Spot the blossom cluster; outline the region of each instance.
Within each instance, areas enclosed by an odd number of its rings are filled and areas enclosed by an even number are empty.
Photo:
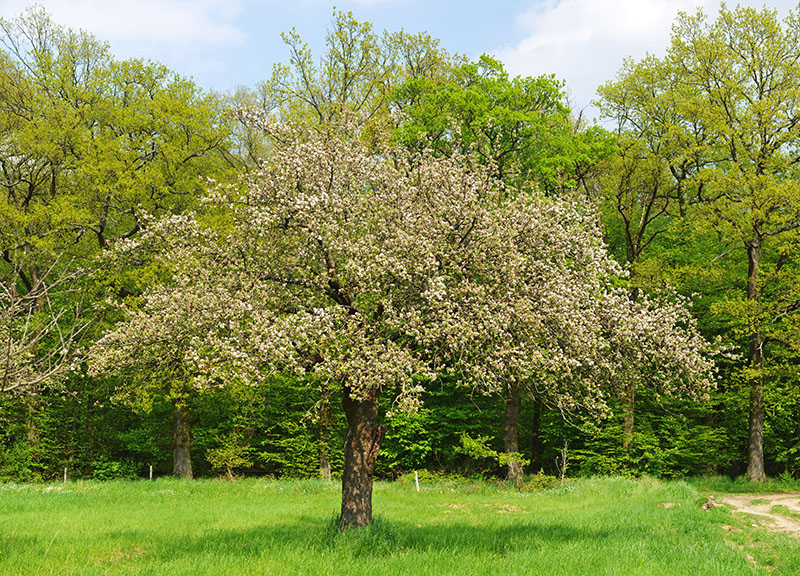
[[[239,186],[213,187],[204,202],[206,209],[226,215],[216,226],[201,226],[193,216],[173,217],[154,224],[139,243],[159,238],[162,258],[173,272],[169,283],[151,290],[121,324],[95,347],[94,360],[97,371],[129,366],[177,373],[201,386],[234,378],[254,379],[271,370],[290,371],[341,384],[353,398],[364,397],[376,390],[396,390],[399,407],[414,410],[423,383],[448,373],[489,394],[511,383],[521,384],[566,410],[582,406],[600,414],[607,406],[606,400],[624,378],[650,379],[668,394],[702,389],[710,384],[710,364],[704,355],[706,348],[683,302],[642,299],[636,302],[614,284],[625,273],[607,254],[594,213],[579,202],[546,198],[533,191],[510,190],[478,163],[456,153],[444,158],[425,152],[411,152],[379,142],[364,143],[346,122],[327,133],[310,133],[288,123],[274,125],[265,121],[261,126],[272,138],[273,154]]]

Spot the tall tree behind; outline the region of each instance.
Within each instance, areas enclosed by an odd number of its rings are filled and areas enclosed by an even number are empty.
[[[393,104],[401,114],[395,137],[407,147],[418,148],[428,146],[442,154],[475,150],[482,161],[492,167],[492,174],[512,187],[537,186],[551,194],[577,187],[592,161],[588,156],[575,153],[582,136],[573,121],[566,105],[563,83],[550,75],[535,77],[509,77],[501,62],[484,54],[475,62],[464,62],[436,76],[412,77],[399,85],[392,95]]]
[[[335,12],[331,29],[326,38],[325,52],[316,63],[310,49],[294,29],[284,34],[283,38],[290,51],[289,64],[275,64],[271,77],[260,86],[263,106],[280,113],[281,118],[308,122],[318,130],[330,129],[343,114],[358,115],[367,135],[373,125],[379,131],[391,122],[391,95],[398,86],[408,79],[437,77],[444,74],[461,59],[448,53],[439,47],[439,42],[426,33],[410,34],[403,32],[377,34],[369,22],[358,22],[351,13]]]
[[[631,298],[638,301],[642,290],[662,289],[666,283],[662,262],[653,256],[653,249],[679,218],[685,216],[690,199],[691,178],[698,173],[705,159],[698,151],[705,143],[704,130],[695,123],[682,122],[677,101],[683,98],[679,82],[664,63],[653,57],[647,57],[641,63],[627,62],[624,75],[616,82],[608,83],[599,89],[601,114],[616,123],[614,153],[603,164],[600,176],[590,194],[603,215],[610,244],[618,247],[619,258],[629,266]],[[630,449],[634,431],[637,385],[637,378],[630,378],[623,390],[624,417],[623,450]]]
[[[782,23],[772,9],[722,8],[716,21],[708,22],[703,13],[680,15],[673,28],[672,40],[665,58],[625,63],[618,82],[604,88],[604,96],[618,102],[637,82],[635,78],[643,72],[659,79],[636,105],[639,111],[659,100],[670,100],[675,113],[661,139],[668,147],[659,157],[671,168],[687,167],[686,179],[674,174],[676,184],[688,183],[675,198],[695,203],[695,209],[686,212],[698,228],[710,224],[718,238],[716,255],[707,257],[705,265],[742,254],[741,291],[717,303],[715,310],[729,321],[730,337],[747,339],[746,362],[739,373],[749,386],[750,404],[747,476],[752,482],[765,480],[763,437],[765,412],[764,399],[765,375],[781,366],[770,362],[786,355],[770,353],[770,348],[786,351],[787,330],[800,304],[795,289],[797,274],[797,231],[800,224],[800,190],[797,184],[798,144],[800,140],[800,93],[796,80],[800,71],[800,20],[794,11]],[[698,138],[672,138],[676,135],[696,134]],[[620,119],[632,126],[631,117]]]
[[[38,333],[52,336],[36,338],[14,336],[16,343],[26,347],[27,368],[5,346],[0,358],[5,365],[17,364],[17,370],[49,375],[47,386],[56,382],[53,358],[62,358],[68,367],[76,347],[62,345],[84,329],[88,310],[98,311],[89,300],[77,307],[80,289],[90,283],[88,272],[97,261],[93,258],[119,239],[135,237],[154,216],[181,211],[194,204],[203,184],[201,176],[224,178],[230,168],[220,153],[228,131],[219,121],[218,98],[203,94],[196,85],[158,64],[137,60],[115,60],[108,45],[83,32],[77,32],[57,26],[41,8],[32,8],[13,20],[0,19],[0,282],[4,295],[2,300],[16,302],[3,314],[4,333],[19,334],[19,326],[42,326]],[[130,268],[123,270],[125,293],[138,292],[148,279]],[[24,387],[28,392],[47,391],[41,379],[28,377]],[[3,388],[24,389],[18,382]],[[75,310],[82,311],[84,318],[77,320]]]
[[[9,224],[3,228],[4,252],[22,247],[34,252],[46,249],[56,253],[89,240],[103,248],[116,238],[134,235],[150,215],[178,211],[192,204],[202,187],[198,174],[211,172],[218,160],[215,154],[225,137],[217,119],[217,99],[203,95],[192,82],[181,78],[163,66],[139,60],[116,61],[111,55],[109,46],[84,33],[59,28],[41,10],[30,10],[15,20],[0,20],[0,41],[5,49],[0,56],[0,116],[4,129],[4,146],[0,159],[4,208]]]

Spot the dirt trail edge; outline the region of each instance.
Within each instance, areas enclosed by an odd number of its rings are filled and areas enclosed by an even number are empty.
[[[734,513],[745,513],[764,519],[764,527],[768,529],[787,533],[796,538],[800,539],[800,493],[765,494],[744,494],[724,496],[721,501],[735,508]],[[798,514],[798,518],[771,511],[776,506],[785,506],[791,513]]]

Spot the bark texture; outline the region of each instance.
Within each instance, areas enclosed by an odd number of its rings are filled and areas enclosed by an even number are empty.
[[[763,365],[763,336],[760,330],[756,330],[751,336],[749,351],[749,364],[758,374],[750,384],[750,407],[749,422],[747,479],[752,482],[764,482],[766,478],[764,463],[763,442],[763,433],[765,412],[764,407],[764,381],[761,372]],[[760,243],[754,243],[747,246],[748,260],[748,300],[760,303],[760,289],[758,280],[760,264],[761,247]]]
[[[365,398],[361,399],[351,397],[350,390],[345,388],[342,402],[348,425],[344,448],[344,465],[342,477],[342,503],[340,521],[340,529],[365,526],[372,522],[372,502],[373,474],[380,447],[385,434],[385,427],[377,425],[379,392],[375,390],[369,392]]]
[[[636,386],[632,377],[626,386],[625,393],[625,405],[623,409],[623,450],[627,452],[630,448],[633,440],[635,415],[635,408]]]
[[[328,441],[327,437],[322,437],[320,441],[320,448],[319,452],[320,464],[320,477],[331,483],[332,477],[331,466],[329,454]]]
[[[506,399],[504,431],[504,450],[506,454],[519,453],[519,421],[521,402],[519,384],[509,384]],[[507,480],[512,481],[517,485],[522,479],[522,465],[519,461],[512,459],[507,463]]]
[[[332,474],[330,458],[330,430],[332,418],[330,400],[330,392],[323,388],[320,405],[318,422],[319,430],[319,447],[320,477],[331,483],[332,478]]]
[[[185,400],[173,400],[173,475],[180,478],[191,479],[193,478],[190,450],[190,417],[188,407]]]
[[[541,467],[541,462],[543,447],[543,442],[541,428],[541,423],[542,403],[538,398],[534,398],[532,411],[531,432],[532,437],[531,442],[531,469],[534,470]]]
[[[748,450],[748,458],[747,477],[750,482],[763,482],[767,479],[764,466],[763,445],[763,432],[765,412],[764,409],[763,380],[759,377],[757,381],[751,384],[750,397],[749,433]]]

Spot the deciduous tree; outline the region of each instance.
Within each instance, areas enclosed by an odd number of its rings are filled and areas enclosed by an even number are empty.
[[[248,321],[223,323],[243,330],[236,341],[250,358],[242,377],[255,378],[266,369],[289,370],[341,387],[348,426],[342,484],[341,527],[362,526],[372,521],[372,475],[385,429],[377,423],[380,395],[393,391],[395,409],[415,409],[423,386],[446,373],[481,391],[492,392],[535,377],[543,394],[564,411],[581,405],[597,413],[606,409],[609,380],[597,376],[619,372],[614,360],[603,360],[609,347],[608,331],[635,343],[647,325],[627,308],[620,317],[618,303],[629,303],[626,292],[612,286],[621,269],[606,255],[594,214],[576,203],[546,198],[530,189],[513,194],[487,171],[459,154],[444,157],[360,140],[360,120],[323,134],[294,124],[275,125],[254,117],[272,137],[275,154],[247,178],[244,187],[217,187],[207,200],[209,207],[229,211],[225,222],[212,228],[197,228],[190,219],[164,221],[150,232],[165,231],[175,248],[161,252],[172,262],[196,261],[225,287],[214,293],[229,294]],[[672,340],[662,351],[673,363],[663,367],[665,377],[675,365],[695,379],[709,369],[699,353],[700,340]],[[667,331],[683,318],[680,306],[663,313]],[[215,311],[198,308],[198,315],[209,314],[211,327],[228,305],[220,300]],[[141,329],[123,329],[119,337],[139,342]],[[205,285],[194,281],[174,293],[176,300],[190,300],[180,291]],[[212,362],[203,378],[220,379]],[[656,318],[643,305],[640,316]],[[169,299],[169,291],[158,292],[160,300]],[[104,347],[112,356],[119,345]]]
[[[123,262],[130,255],[155,250],[165,255],[159,262],[168,269],[168,280],[147,290],[140,298],[114,304],[122,314],[122,319],[93,345],[88,355],[91,374],[112,377],[117,383],[115,398],[146,409],[157,395],[171,402],[173,421],[173,475],[192,479],[190,400],[208,388],[231,384],[239,374],[253,373],[254,369],[246,362],[248,345],[243,340],[248,333],[250,308],[239,298],[247,288],[235,283],[235,276],[215,274],[215,268],[198,265],[202,261],[195,252],[181,248],[184,242],[204,242],[202,237],[185,235],[194,227],[185,217],[176,216],[134,242],[119,242],[112,257]],[[181,234],[173,239],[168,233]]]
[[[646,117],[649,127],[654,126],[652,111],[659,109],[669,114],[661,119],[656,141],[662,150],[650,149],[674,176],[675,198],[695,224],[712,226],[719,239],[716,258],[708,258],[705,265],[743,253],[740,295],[728,297],[714,308],[729,321],[731,337],[748,339],[747,362],[740,373],[749,386],[750,406],[747,477],[755,482],[765,480],[763,449],[765,375],[770,369],[770,348],[787,349],[787,328],[799,307],[794,293],[780,288],[795,284],[797,233],[800,222],[800,196],[797,185],[797,147],[800,140],[800,93],[795,80],[800,72],[800,18],[794,11],[782,23],[773,9],[722,8],[717,19],[709,22],[703,13],[680,15],[673,28],[672,39],[665,58],[626,63],[617,83],[604,87],[603,94],[619,121],[637,132],[637,136],[648,138],[636,121]],[[641,77],[649,78],[646,91],[639,91]],[[690,202],[696,206],[688,214],[684,209]],[[782,354],[771,355],[776,361]]]
[[[56,25],[41,8],[31,8],[15,19],[0,19],[0,281],[9,307],[3,317],[13,324],[31,327],[17,343],[27,354],[7,354],[21,371],[23,359],[33,374],[55,375],[53,360],[75,351],[76,346],[65,346],[69,334],[82,333],[95,303],[72,298],[83,293],[91,276],[85,273],[95,262],[94,257],[117,239],[136,236],[145,225],[148,217],[178,212],[194,205],[203,186],[200,175],[218,177],[230,171],[219,151],[228,133],[218,120],[218,98],[203,94],[193,82],[182,78],[160,65],[140,60],[116,60],[108,45],[81,31],[77,32]],[[39,336],[33,337],[30,310],[43,322]],[[74,310],[80,306],[85,317],[76,320]]]

